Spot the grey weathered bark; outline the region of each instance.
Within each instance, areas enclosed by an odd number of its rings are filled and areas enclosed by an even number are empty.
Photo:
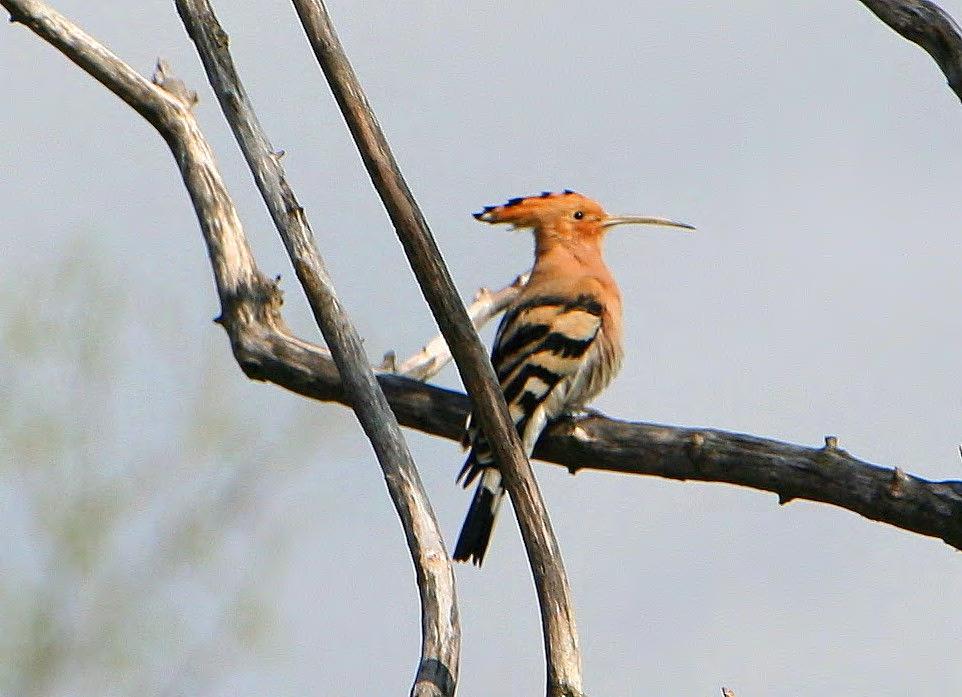
[[[662,477],[675,480],[729,483],[778,494],[780,504],[799,499],[830,504],[905,530],[940,539],[962,551],[962,480],[931,481],[905,473],[901,468],[884,467],[859,460],[831,443],[815,448],[719,430],[622,421],[595,414],[557,421],[545,430],[532,457],[563,466],[573,473],[586,469],[609,472]],[[263,326],[255,341],[245,346],[246,359],[242,364],[250,377],[272,382],[310,398],[346,403],[335,367],[323,349],[274,332]],[[381,374],[378,379],[402,425],[459,442],[470,403],[466,395],[393,374]]]
[[[509,414],[486,351],[469,319],[426,222],[406,184],[362,88],[335,33],[330,17],[322,0],[292,0],[319,63],[339,105],[370,176],[393,223],[423,293],[445,339],[473,401],[473,411],[486,435],[501,469],[516,515],[537,591],[545,646],[547,693],[549,697],[579,697],[583,694],[580,650],[571,593],[560,550],[545,505]]]
[[[461,638],[452,563],[445,549],[440,529],[412,458],[395,419],[367,361],[359,336],[341,307],[319,252],[306,214],[289,185],[279,159],[258,120],[231,58],[228,38],[207,0],[174,0],[178,10],[204,64],[209,81],[240,146],[286,248],[298,278],[352,400],[352,405],[379,458],[391,497],[401,519],[416,572],[421,608],[422,647],[412,696],[453,695],[457,683]]]
[[[682,480],[722,481],[775,492],[783,504],[797,498],[833,504],[914,532],[939,537],[958,549],[962,543],[962,481],[930,482],[905,474],[901,468],[887,469],[861,462],[838,448],[838,438],[829,436],[823,448],[806,448],[744,435],[704,429],[683,429],[653,424],[633,424],[611,420],[596,414],[589,417],[571,418],[552,427],[539,442],[534,455],[567,467],[572,474],[583,468],[634,474],[646,474]],[[398,364],[392,360],[383,369],[397,375],[424,380],[437,373],[450,358],[437,336],[424,349]],[[515,298],[527,276],[522,275],[509,285],[493,293],[483,288],[468,310],[477,327],[482,326]],[[404,424],[458,440],[460,415],[454,403],[451,434],[431,428],[439,424],[404,420]],[[451,403],[439,393],[432,393],[439,403]],[[399,409],[400,398],[391,400],[395,409]],[[910,486],[909,501],[901,501]]]
[[[376,453],[403,526],[416,569],[422,602],[422,655],[412,695],[453,696],[456,685],[460,640],[453,572],[430,504],[397,422],[364,355],[358,335],[340,307],[306,221],[249,106],[227,55],[223,32],[217,33],[212,13],[201,17],[203,6],[183,2],[180,7],[219,94],[233,90],[228,113],[306,291],[351,404]],[[219,320],[230,337],[235,353],[242,364],[248,354],[243,349],[262,329],[289,336],[280,313],[280,292],[258,271],[238,217],[219,172],[213,154],[191,112],[196,96],[169,75],[165,66],[160,65],[151,83],[58,13],[37,0],[0,0],[13,19],[26,25],[142,114],[166,140],[179,166],[206,241],[222,310]]]
[[[947,78],[948,84],[958,97],[962,101],[962,31],[952,17],[943,9],[929,0],[861,0],[875,15],[903,37],[917,44],[931,55]]]

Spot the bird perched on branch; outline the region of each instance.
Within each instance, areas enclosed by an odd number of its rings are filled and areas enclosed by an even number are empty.
[[[535,261],[528,283],[505,313],[497,332],[491,359],[526,454],[530,455],[542,430],[553,419],[580,408],[602,391],[616,374],[622,361],[622,307],[620,291],[602,257],[602,240],[610,228],[626,224],[652,224],[694,229],[689,225],[661,218],[608,215],[598,203],[569,189],[561,193],[545,192],[538,196],[515,198],[503,205],[486,207],[473,217],[492,224],[507,223],[516,228],[531,228],[535,238]],[[481,477],[454,551],[454,560],[482,563],[505,490],[487,438],[469,418],[463,445],[472,449],[457,479],[466,487]]]

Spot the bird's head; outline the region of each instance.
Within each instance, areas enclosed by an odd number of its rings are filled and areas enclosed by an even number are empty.
[[[643,216],[615,216],[607,214],[599,203],[571,190],[565,190],[560,193],[543,192],[539,195],[515,198],[502,205],[485,207],[482,211],[474,214],[475,219],[494,224],[509,224],[517,228],[530,228],[538,235],[547,235],[568,240],[598,240],[613,226],[628,224],[644,224],[670,226],[688,229],[695,229],[690,225],[663,218]]]

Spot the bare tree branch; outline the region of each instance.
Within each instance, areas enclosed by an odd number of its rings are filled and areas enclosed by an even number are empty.
[[[315,317],[353,401],[352,405],[380,460],[390,494],[403,525],[416,571],[421,605],[422,653],[412,695],[453,695],[457,684],[461,637],[452,564],[443,544],[440,529],[412,458],[395,419],[367,361],[359,335],[344,313],[317,247],[308,219],[289,185],[278,158],[258,120],[230,55],[228,38],[207,0],[175,0],[176,6],[205,66],[208,78],[252,172],[286,248]]]
[[[948,84],[962,101],[962,31],[952,17],[936,4],[928,0],[862,0],[860,1],[880,19],[903,37],[917,44],[931,55],[947,78]]]
[[[826,447],[815,448],[719,430],[622,421],[595,414],[560,420],[546,428],[532,457],[563,466],[573,473],[588,470],[661,477],[675,480],[729,483],[778,494],[780,504],[799,499],[830,504],[905,530],[940,539],[962,551],[962,480],[931,481],[905,473],[902,469],[884,467],[861,461],[829,441]],[[285,334],[268,325],[258,323],[250,327],[240,360],[250,378],[266,380],[313,399],[346,403],[335,366],[324,350]],[[459,442],[470,403],[466,395],[392,374],[381,374],[378,379],[401,425]]]
[[[357,145],[365,165],[398,234],[423,293],[444,336],[474,404],[474,411],[497,459],[514,506],[538,594],[546,654],[548,697],[583,695],[580,651],[570,590],[559,547],[534,475],[525,455],[485,349],[471,323],[422,214],[404,180],[362,88],[338,40],[325,5],[319,0],[292,0],[316,55]]]
[[[257,268],[210,149],[190,112],[195,97],[161,65],[151,83],[59,14],[37,0],[0,0],[14,21],[20,21],[93,76],[148,120],[170,145],[195,208],[209,252],[222,311],[219,320],[228,332],[236,360],[250,378],[270,381],[307,396],[351,405],[357,389],[372,389],[377,404],[359,409],[383,419],[385,405],[359,351],[353,357],[358,374],[346,370],[343,383],[336,364],[352,361],[351,329],[337,323],[338,305],[305,218],[251,112],[235,111],[229,93],[216,87],[218,79],[244,92],[229,63],[217,64],[216,54],[226,47],[226,36],[212,23],[209,34],[194,36],[200,52],[215,62],[207,70],[224,107],[248,157],[321,326],[331,331],[333,353],[293,336],[280,315],[280,291]],[[736,484],[778,493],[780,504],[798,498],[828,503],[919,534],[936,537],[962,551],[962,481],[933,482],[855,459],[828,437],[824,448],[810,448],[723,431],[623,422],[595,415],[564,419],[547,429],[533,455],[575,471],[587,469]],[[308,0],[294,0],[313,41],[325,38],[317,52],[373,177],[408,251],[439,324],[453,346],[465,378],[486,414],[485,428],[502,428],[504,415],[494,413],[501,396],[490,394],[490,366],[478,366],[477,339],[465,325],[462,308],[453,311],[450,283],[422,217],[408,191],[333,32],[324,8]],[[511,466],[505,468],[538,585],[549,665],[548,694],[581,694],[580,662],[570,605],[563,604],[561,621],[549,627],[544,598],[555,597],[568,604],[567,584],[547,518],[537,520],[537,490],[529,510],[523,502],[527,482],[512,480]],[[901,35],[919,44],[933,56],[962,100],[960,30],[947,14],[929,1],[861,1]],[[393,374],[376,377],[401,424],[458,440],[470,403],[466,396]],[[453,694],[457,669],[457,650],[450,665],[427,666],[425,650],[413,694]],[[396,504],[401,515],[427,501],[416,479],[406,479],[404,471],[385,477],[392,492],[414,486],[413,498]],[[446,358],[435,340],[409,369],[412,375],[430,375]],[[451,575],[443,546],[439,554],[424,554],[421,560],[440,580]],[[540,553],[558,559],[557,576],[543,590],[537,562]],[[439,618],[450,626],[434,628],[438,639],[458,623],[452,589],[450,614]],[[437,525],[405,530],[417,566],[413,536],[436,534]],[[179,8],[209,9],[203,0],[177,0]],[[391,450],[397,441],[376,449],[379,456],[404,457]],[[301,7],[316,13],[317,26],[304,17]]]
[[[386,354],[383,368],[397,374],[423,381],[429,379],[438,373],[451,359],[451,353],[442,334],[432,338],[423,349],[397,365],[393,353]],[[486,288],[482,288],[478,291],[472,304],[467,308],[467,312],[475,328],[479,329],[505,310],[519,294],[526,283],[530,274],[526,272],[515,279],[512,283],[497,291],[493,292]]]
[[[354,409],[377,454],[406,535],[417,571],[422,600],[422,658],[412,695],[453,695],[456,683],[460,638],[452,569],[435,518],[398,425],[362,351],[360,339],[340,308],[305,218],[289,188],[245,97],[236,109],[225,108],[240,140],[308,295]],[[212,152],[191,112],[195,97],[161,65],[151,83],[58,13],[36,0],[0,0],[15,20],[23,23],[137,110],[159,131],[171,148],[195,208],[207,244],[223,312],[219,320],[228,333],[239,362],[244,364],[251,326],[269,327],[280,335],[288,334],[279,312],[281,303],[279,290],[258,271],[238,217],[219,172]],[[235,97],[245,95],[226,53],[226,41],[208,7],[187,3],[178,4],[220,95],[233,88]]]

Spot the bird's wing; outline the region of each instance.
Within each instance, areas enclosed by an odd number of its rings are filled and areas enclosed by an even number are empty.
[[[568,298],[548,295],[525,300],[505,314],[498,329],[492,354],[492,361],[508,406],[509,413],[529,455],[548,420],[557,416],[569,405],[578,402],[584,385],[585,365],[599,352],[592,350],[601,333],[603,306],[591,294]],[[470,422],[465,442],[472,445],[472,454],[459,475],[465,486],[469,485],[483,468],[492,464],[489,445],[476,426]]]

